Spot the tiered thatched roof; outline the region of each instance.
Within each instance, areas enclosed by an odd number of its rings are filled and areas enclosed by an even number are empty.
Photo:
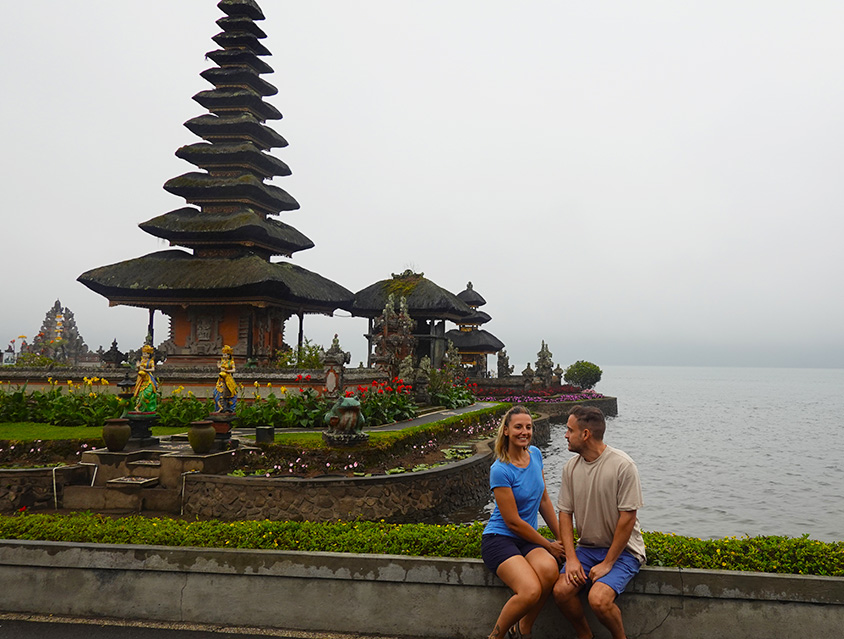
[[[277,88],[259,76],[273,71],[260,57],[270,53],[259,41],[267,36],[253,21],[265,19],[255,0],[221,0],[217,6],[227,15],[216,22],[223,31],[212,38],[221,48],[206,54],[217,66],[200,74],[215,87],[194,95],[194,99],[211,112],[187,121],[185,126],[205,141],[181,147],[175,155],[200,168],[168,180],[163,187],[195,206],[180,208],[142,223],[140,228],[175,245],[193,249],[193,254],[183,251],[164,251],[91,270],[78,277],[83,284],[107,297],[111,303],[162,309],[180,303],[244,304],[294,309],[298,312],[329,313],[337,308],[351,309],[354,295],[344,287],[316,274],[290,264],[271,262],[271,256],[292,256],[295,252],[313,247],[313,242],[295,229],[272,217],[281,212],[299,209],[299,203],[284,190],[264,180],[274,177],[291,175],[288,165],[266,152],[288,143],[264,121],[281,119],[281,113],[263,98],[277,93]]]

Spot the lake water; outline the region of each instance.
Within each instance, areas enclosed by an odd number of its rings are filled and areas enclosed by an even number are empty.
[[[608,421],[605,442],[628,453],[638,464],[646,504],[638,514],[643,529],[704,538],[767,535],[808,536],[823,541],[844,540],[844,369],[795,369],[680,367],[605,367],[598,391],[618,398],[619,416]],[[546,482],[555,503],[562,466],[571,455],[563,439],[564,425],[552,426],[552,443],[544,448]]]

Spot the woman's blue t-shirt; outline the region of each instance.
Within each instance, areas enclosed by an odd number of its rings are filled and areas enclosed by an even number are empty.
[[[530,461],[528,466],[523,468],[497,460],[492,465],[490,472],[490,488],[507,487],[512,489],[520,518],[536,529],[538,528],[538,515],[540,503],[545,490],[545,485],[543,475],[543,461],[541,453],[537,447],[529,445]],[[505,523],[496,502],[494,510],[482,534],[498,534],[519,537]]]

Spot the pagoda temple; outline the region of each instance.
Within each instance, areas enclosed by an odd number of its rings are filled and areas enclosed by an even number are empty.
[[[298,343],[302,342],[302,323],[304,314],[331,314],[338,308],[351,310],[355,295],[341,285],[286,261],[271,261],[275,257],[290,258],[296,252],[313,247],[313,241],[273,216],[300,208],[295,199],[284,190],[264,180],[292,174],[286,164],[268,153],[269,149],[287,146],[287,141],[264,122],[281,119],[281,113],[263,99],[276,94],[277,89],[259,76],[273,71],[261,58],[270,54],[260,40],[267,36],[255,23],[265,18],[255,0],[221,0],[217,5],[225,15],[217,21],[222,31],[212,38],[220,48],[205,55],[217,65],[200,73],[215,88],[198,93],[192,98],[210,112],[185,122],[186,128],[204,141],[180,147],[175,154],[200,169],[168,180],[163,188],[190,204],[139,224],[141,229],[178,247],[84,272],[77,280],[108,299],[111,305],[126,305],[150,309],[150,329],[155,309],[170,316],[170,337],[157,347],[167,355],[168,364],[200,364],[215,361],[223,345],[231,345],[236,360],[252,359],[263,365],[284,345],[286,320],[295,315],[299,318]]]
[[[428,356],[434,368],[440,368],[447,348],[447,339],[445,329],[445,320],[458,323],[473,315],[474,310],[458,297],[424,277],[422,273],[416,273],[408,270],[400,274],[392,274],[391,279],[382,280],[367,287],[356,293],[352,312],[354,316],[369,318],[369,329],[366,335],[369,345],[369,359],[371,359],[373,343],[373,325],[375,318],[382,314],[391,294],[396,299],[401,297],[405,298],[408,316],[416,322],[413,334],[417,344],[415,354],[416,358]]]
[[[496,337],[479,326],[488,322],[492,319],[486,312],[477,309],[486,303],[485,299],[473,288],[472,282],[468,282],[466,289],[456,296],[472,308],[473,313],[457,322],[459,328],[450,330],[445,333],[445,337],[452,342],[460,354],[463,365],[469,369],[474,376],[481,377],[487,376],[487,355],[498,352],[504,348],[504,344]]]

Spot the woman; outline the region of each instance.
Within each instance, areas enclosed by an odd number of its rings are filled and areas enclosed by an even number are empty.
[[[522,406],[515,406],[506,413],[499,427],[495,445],[495,461],[490,470],[490,485],[494,493],[495,508],[482,536],[482,556],[485,563],[514,593],[504,606],[489,639],[503,639],[506,633],[511,639],[530,638],[533,624],[559,575],[557,560],[565,554],[560,540],[559,525],[553,505],[546,491],[542,457],[539,449],[530,445],[534,428],[529,410]],[[556,541],[545,539],[537,530],[539,512],[553,533]]]

